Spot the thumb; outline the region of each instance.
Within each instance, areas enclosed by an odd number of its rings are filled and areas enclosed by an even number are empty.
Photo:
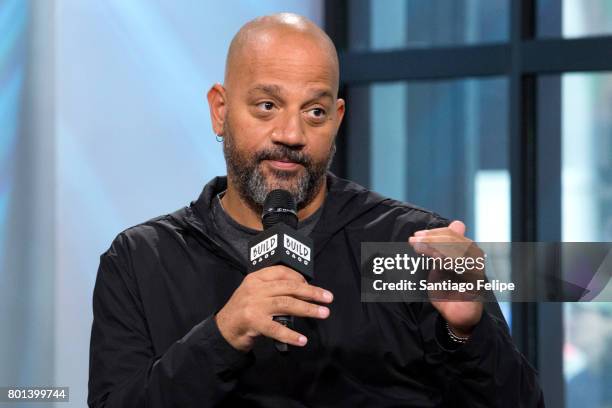
[[[454,232],[462,236],[464,236],[466,228],[465,224],[458,220],[454,220],[456,221],[451,222],[448,227],[449,228]]]

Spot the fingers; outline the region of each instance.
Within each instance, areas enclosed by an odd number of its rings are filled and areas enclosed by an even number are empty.
[[[429,229],[416,231],[413,236],[438,235],[448,235],[449,233],[448,227],[441,227],[443,228]]]
[[[290,268],[283,265],[274,265],[276,266],[267,267],[257,271],[251,273],[247,276],[252,279],[259,279],[264,281],[285,280],[293,280],[301,282],[306,282],[306,279],[301,274],[294,270]]]
[[[312,301],[322,303],[330,303],[333,299],[333,294],[326,290],[316,286],[310,285],[304,282],[300,282],[295,280],[277,280],[275,281],[265,282],[265,286],[264,290],[266,295],[271,297],[275,296],[288,295],[307,301]]]
[[[279,323],[272,320],[270,317],[284,315],[316,318],[323,319],[328,317],[330,312],[327,307],[310,303],[288,296],[278,296],[269,299],[268,312],[258,320],[253,326],[262,335],[272,338],[281,342],[297,346],[304,346],[307,341],[306,337],[299,333],[286,327]]]
[[[463,236],[465,235],[466,227],[464,223],[458,220],[454,220],[456,221],[451,222],[451,224],[447,227],[459,235]]]
[[[457,256],[463,254],[474,241],[459,234],[455,231],[465,227],[460,221],[455,221],[451,224],[457,230],[452,229],[448,227],[429,230],[423,230],[415,232],[414,236],[409,237],[409,242],[417,252],[432,256],[432,251],[426,247],[432,248],[439,252],[448,255],[453,255]]]
[[[274,316],[279,315],[285,315],[323,319],[328,318],[330,311],[326,306],[322,306],[304,301],[290,296],[277,296],[270,299],[267,314]]]
[[[243,282],[241,294],[243,300],[241,309],[244,316],[241,320],[243,322],[242,326],[254,331],[250,333],[250,337],[261,335],[295,346],[304,346],[307,341],[306,337],[272,320],[274,316],[293,316],[323,319],[327,318],[330,314],[329,308],[312,302],[323,303],[330,303],[333,299],[333,293],[316,286],[309,285],[304,277],[293,269],[280,265],[276,265],[248,274]]]
[[[303,335],[295,331],[288,328],[281,324],[270,319],[266,319],[259,322],[257,329],[263,335],[274,339],[283,343],[303,347],[307,342],[307,338]]]
[[[428,235],[426,236],[441,235],[457,235],[462,237],[465,235],[466,227],[464,223],[458,220],[455,220],[448,225],[450,226],[438,228],[425,230],[416,231],[413,236],[421,236]]]
[[[448,245],[454,244],[458,245],[463,244],[468,244],[472,242],[466,238],[449,235],[424,235],[422,236],[416,236],[408,238],[412,242],[440,243],[444,244],[445,243],[450,244]]]
[[[450,243],[457,238],[446,235],[432,236],[420,236],[414,236],[409,238],[409,243],[417,253],[423,254],[430,257],[440,257],[444,254],[433,243],[439,242],[451,244]]]
[[[415,241],[410,241],[409,243],[417,253],[425,255],[432,258],[443,257],[443,255],[432,246],[430,246],[423,242]]]
[[[330,303],[333,299],[333,294],[325,289],[308,284],[303,276],[294,270],[281,265],[271,267],[246,275],[256,287],[261,287],[266,296],[270,297],[284,295],[290,295],[305,300],[326,303]]]
[[[421,235],[419,236],[414,236],[409,238],[409,243],[417,253],[421,253],[431,257],[444,256],[456,257],[465,255],[474,242],[466,238],[448,235]]]
[[[458,234],[453,230],[452,230],[448,227],[443,227],[445,228],[440,228],[428,230],[420,230],[415,232],[414,235],[415,237],[432,236],[451,236],[455,238],[459,237],[463,237],[463,235]]]

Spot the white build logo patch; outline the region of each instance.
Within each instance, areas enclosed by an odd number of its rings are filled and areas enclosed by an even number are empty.
[[[287,255],[291,255],[293,258],[297,258],[298,262],[303,262],[306,266],[311,259],[310,252],[310,248],[299,241],[285,234],[284,237],[284,246]]]
[[[273,255],[274,251],[277,247],[278,243],[278,234],[274,234],[251,248],[250,259],[253,263],[259,258],[261,262],[261,258],[268,258],[269,255]]]

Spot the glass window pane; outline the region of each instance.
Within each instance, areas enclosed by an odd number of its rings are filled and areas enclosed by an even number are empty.
[[[463,45],[481,43],[502,42],[508,40],[509,0],[387,0],[383,1],[365,0],[350,0],[348,4],[351,23],[349,29],[349,46],[354,50],[374,49],[379,50],[412,47],[423,47],[457,45]]]
[[[589,36],[608,35],[612,34],[612,0],[539,0],[537,7],[538,15],[538,34],[542,37],[552,37],[575,38]]]
[[[562,236],[564,241],[612,241],[612,74],[594,74],[570,73],[562,76]]]
[[[562,95],[561,116],[562,143],[562,241],[612,241],[612,73],[597,74],[572,73],[561,76]],[[592,303],[569,303],[564,306],[565,338],[564,355],[564,372],[566,383],[566,399],[568,408],[581,407],[612,407],[612,303],[596,302]]]
[[[348,176],[384,195],[412,203],[431,210],[451,219],[459,219],[466,223],[468,236],[477,241],[510,241],[510,179],[508,163],[508,81],[504,78],[489,78],[426,82],[392,82],[350,87],[348,134]]]

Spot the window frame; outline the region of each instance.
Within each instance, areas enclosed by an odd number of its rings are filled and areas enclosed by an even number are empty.
[[[347,118],[339,133],[337,154],[331,170],[346,178],[348,159],[360,158],[360,179],[367,179],[370,169],[366,139],[351,130],[368,126],[369,99],[362,88],[356,96],[353,86],[388,81],[413,81],[475,78],[491,76],[507,77],[509,84],[509,156],[511,183],[511,239],[518,242],[561,241],[561,78],[548,79],[544,85],[537,80],[540,76],[577,72],[612,71],[612,35],[567,39],[561,38],[562,1],[546,2],[547,11],[553,18],[547,19],[546,33],[558,34],[559,38],[538,38],[538,0],[508,0],[510,9],[508,41],[501,43],[401,49],[353,51],[349,47],[349,24],[369,32],[369,0],[352,0],[355,7],[349,7],[349,0],[336,0],[324,2],[324,21],[326,30],[338,48],[340,60],[340,93],[347,101]],[[563,374],[563,303],[512,303],[512,333],[517,346],[539,373],[548,406],[565,407],[565,382]],[[357,139],[358,149],[349,150],[346,137]]]

